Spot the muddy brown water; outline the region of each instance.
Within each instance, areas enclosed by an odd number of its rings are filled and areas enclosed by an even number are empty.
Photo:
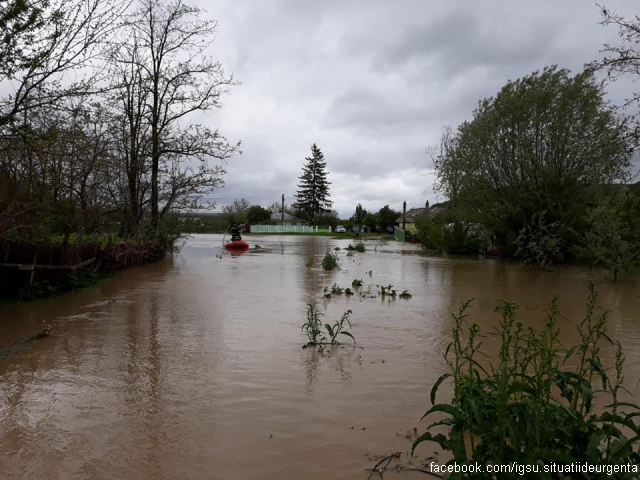
[[[121,272],[94,287],[35,302],[0,307],[0,346],[13,345],[51,324],[53,335],[17,349],[0,360],[0,478],[7,479],[366,479],[367,456],[409,448],[410,444],[400,433],[423,425],[417,421],[429,406],[429,389],[445,368],[441,352],[450,339],[451,315],[463,299],[475,298],[470,317],[488,330],[498,319],[493,309],[500,297],[521,303],[520,319],[529,324],[541,322],[552,294],[561,294],[562,340],[575,341],[575,326],[584,313],[588,279],[599,272],[577,267],[562,267],[546,272],[495,259],[450,258],[423,253],[415,246],[368,240],[367,252],[349,257],[340,250],[341,271],[324,272],[317,266],[325,250],[351,242],[321,237],[279,236],[246,237],[253,250],[234,257],[221,249],[221,236],[205,235],[190,237],[180,253],[157,263]],[[627,386],[635,396],[640,375],[640,282],[628,280],[616,285],[599,280],[600,305],[612,309],[610,333],[622,341],[628,359]],[[354,335],[360,348],[301,349],[304,339],[299,332],[309,303],[316,302],[330,322],[351,308]],[[410,300],[350,297],[322,298],[323,288],[334,283],[347,288],[355,278],[364,279],[363,291],[380,283],[413,293]],[[420,455],[431,455],[437,448],[423,444]],[[316,267],[306,268],[309,258],[314,258]]]

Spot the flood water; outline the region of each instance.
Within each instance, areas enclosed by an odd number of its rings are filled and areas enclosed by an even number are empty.
[[[328,248],[345,247],[351,242],[323,237],[281,236],[246,237],[253,249],[235,257],[221,250],[222,236],[203,235],[190,238],[179,253],[158,263],[121,272],[91,288],[38,301],[0,307],[0,348],[28,338],[48,324],[54,329],[50,337],[15,348],[12,354],[0,359],[0,477],[4,479],[366,479],[371,465],[366,456],[410,448],[410,442],[398,434],[414,428],[429,405],[429,393],[435,380],[445,371],[442,351],[451,338],[451,313],[464,300],[474,298],[470,317],[487,330],[499,320],[492,309],[502,297],[522,304],[519,318],[530,325],[542,322],[550,297],[560,293],[562,341],[574,341],[576,324],[584,315],[588,279],[599,274],[580,267],[562,267],[547,272],[495,259],[452,258],[424,253],[416,246],[368,240],[367,251],[349,257],[340,249],[341,271],[323,272],[318,263]],[[640,283],[628,280],[615,285],[598,280],[599,304],[612,310],[610,335],[621,340],[627,356],[627,387],[635,396],[640,375]],[[332,324],[349,308],[358,349],[345,344],[322,351],[301,348],[306,339],[300,334],[308,303],[316,303]],[[336,296],[325,301],[322,289],[335,283],[347,288],[355,278],[364,280],[364,291],[389,284],[414,296],[408,300]],[[436,449],[423,443],[421,454],[432,454]],[[306,267],[312,257],[316,266]]]

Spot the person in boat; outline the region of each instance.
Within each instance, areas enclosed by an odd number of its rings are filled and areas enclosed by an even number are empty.
[[[230,229],[231,235],[231,240],[234,241],[241,241],[242,239],[241,235],[240,234],[240,230],[236,222]]]

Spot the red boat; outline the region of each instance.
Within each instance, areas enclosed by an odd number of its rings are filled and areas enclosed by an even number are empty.
[[[225,243],[224,245],[225,249],[238,250],[244,250],[249,248],[249,244],[246,242],[242,240],[236,240],[234,241],[230,241]]]

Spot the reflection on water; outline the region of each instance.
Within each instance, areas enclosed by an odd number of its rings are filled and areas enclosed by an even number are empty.
[[[363,454],[408,448],[407,441],[394,434],[413,428],[428,405],[430,388],[445,367],[441,354],[451,335],[451,314],[463,300],[474,298],[470,317],[487,330],[498,320],[492,309],[502,297],[522,304],[519,319],[528,325],[538,325],[554,293],[561,294],[562,340],[567,344],[575,340],[577,322],[583,317],[589,277],[598,274],[581,268],[563,267],[547,272],[493,259],[465,259],[428,255],[409,245],[367,241],[367,252],[348,257],[340,250],[341,270],[324,273],[318,265],[328,249],[347,246],[350,241],[318,237],[274,236],[246,237],[253,248],[237,257],[222,249],[222,236],[202,235],[191,238],[180,254],[152,265],[130,269],[85,290],[27,304],[0,307],[0,346],[10,345],[52,324],[52,337],[29,345],[0,362],[0,469],[3,478],[154,479],[365,478]],[[640,371],[640,351],[634,348],[640,337],[640,292],[637,281],[599,284],[601,306],[614,309],[609,330],[626,345],[628,388],[635,394]],[[357,344],[302,350],[305,339],[301,331],[308,303],[316,303],[324,314],[323,321],[332,324],[348,309],[353,310],[352,322]],[[321,289],[334,283],[347,288],[356,277],[366,282],[362,290],[388,284],[414,295],[410,301],[338,296],[325,301]]]

